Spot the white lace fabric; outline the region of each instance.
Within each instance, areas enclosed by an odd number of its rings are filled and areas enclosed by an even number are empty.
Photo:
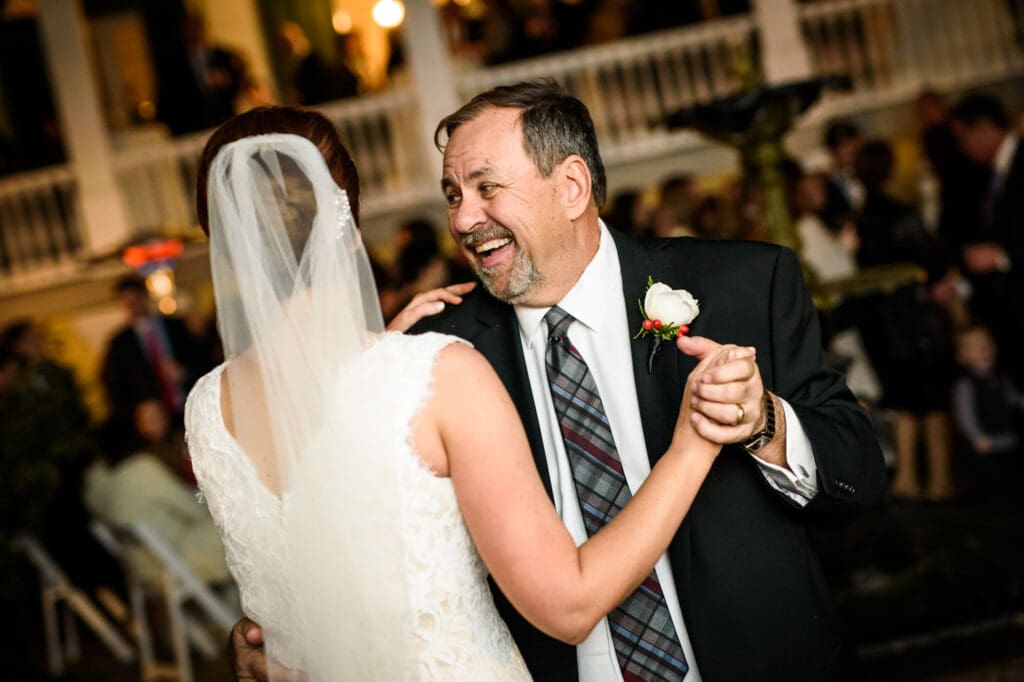
[[[528,672],[507,628],[496,612],[486,581],[487,573],[462,519],[450,480],[435,476],[412,448],[410,425],[432,394],[432,364],[439,350],[458,339],[436,334],[409,336],[388,333],[339,372],[336,392],[339,420],[332,432],[348,434],[342,447],[362,448],[396,460],[400,490],[379,492],[400,497],[400,518],[390,519],[391,527],[383,529],[376,518],[373,532],[397,533],[402,538],[405,587],[412,602],[415,659],[408,678],[426,681],[530,680]],[[198,381],[186,404],[186,425],[195,474],[223,539],[230,570],[239,586],[244,612],[266,629],[269,655],[290,667],[303,667],[313,680],[385,679],[374,671],[393,669],[388,632],[372,632],[372,645],[338,659],[344,643],[332,642],[330,629],[309,633],[309,615],[293,609],[284,556],[287,550],[282,510],[290,503],[287,491],[280,499],[263,486],[250,459],[226,430],[220,408],[221,366]],[[373,510],[351,508],[348,517],[335,520],[339,528],[360,528],[364,518],[374,519]],[[339,592],[346,589],[346,567],[340,565],[317,567],[330,572]],[[331,595],[325,593],[321,613],[340,620],[346,614],[332,611]],[[361,596],[372,603],[373,593]]]

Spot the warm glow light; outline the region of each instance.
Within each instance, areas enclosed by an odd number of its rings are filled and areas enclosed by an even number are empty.
[[[372,14],[374,21],[383,28],[388,29],[394,28],[401,24],[404,19],[405,11],[404,5],[398,0],[379,0],[373,7]]]
[[[469,5],[472,1],[473,0],[454,0],[454,1],[456,5],[464,7]]]
[[[335,11],[332,17],[332,24],[334,31],[340,35],[344,35],[348,34],[352,31],[353,25],[351,15],[347,12],[341,9]]]
[[[146,278],[146,284],[147,288],[155,298],[162,299],[173,294],[175,287],[174,277],[172,271],[168,269],[158,269]]]
[[[158,302],[158,310],[165,315],[173,315],[177,310],[178,306],[174,298],[170,296],[164,296]]]

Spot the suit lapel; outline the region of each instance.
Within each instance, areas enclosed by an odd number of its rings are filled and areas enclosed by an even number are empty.
[[[648,372],[648,360],[654,341],[653,337],[631,340],[631,349],[636,391],[649,459],[653,465],[661,456],[671,440],[682,394],[682,385],[679,379],[679,352],[672,341],[663,341]],[[638,302],[642,302],[646,293],[648,275],[658,281],[661,276],[649,252],[635,240],[612,231],[618,254],[623,283],[623,292],[630,335],[635,334],[641,327],[643,319]]]
[[[513,307],[488,296],[478,311],[477,320],[481,325],[476,333],[464,335],[490,363],[504,384],[522,420],[529,442],[536,466],[549,497],[553,497],[546,456],[519,334],[519,328]]]
[[[638,403],[649,458],[653,467],[670,444],[678,414],[686,378],[696,364],[695,360],[680,353],[673,342],[664,341],[649,373],[647,364],[651,338],[632,340],[632,356]],[[640,329],[643,320],[637,301],[644,299],[648,275],[656,281],[663,281],[673,288],[685,288],[695,292],[695,282],[687,281],[685,269],[656,262],[654,249],[647,248],[632,238],[613,232],[619,258],[623,281],[623,291],[631,334]],[[681,609],[685,620],[691,622],[693,597],[691,593],[692,562],[691,519],[693,508],[678,530],[668,550]],[[678,250],[673,250],[673,262],[679,256]]]

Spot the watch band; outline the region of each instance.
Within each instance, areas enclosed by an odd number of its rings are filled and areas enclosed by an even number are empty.
[[[747,441],[743,445],[744,449],[751,454],[755,454],[767,445],[775,437],[775,409],[774,400],[769,392],[765,391],[763,405],[763,411],[765,418],[765,424],[763,429],[755,434]]]

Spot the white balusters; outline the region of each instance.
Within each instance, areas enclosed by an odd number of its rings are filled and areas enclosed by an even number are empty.
[[[465,99],[491,87],[537,77],[554,78],[588,105],[605,155],[615,157],[624,148],[649,148],[653,138],[663,134],[651,128],[675,109],[735,93],[739,85],[734,63],[738,50],[750,46],[753,27],[751,16],[740,16],[628,39],[605,45],[590,47],[493,68],[472,71],[458,75],[458,92]]]
[[[55,166],[47,169],[10,176],[0,180],[0,280],[15,286],[39,284],[66,275],[79,253],[82,241],[72,201],[73,181],[70,171],[64,166]]]
[[[968,87],[985,81],[1014,77],[1024,66],[1024,54],[1017,39],[1014,21],[1006,0],[824,0],[800,5],[801,20],[816,74],[849,74],[861,102],[876,97],[883,101],[899,93],[911,95],[925,85],[941,88]]]

